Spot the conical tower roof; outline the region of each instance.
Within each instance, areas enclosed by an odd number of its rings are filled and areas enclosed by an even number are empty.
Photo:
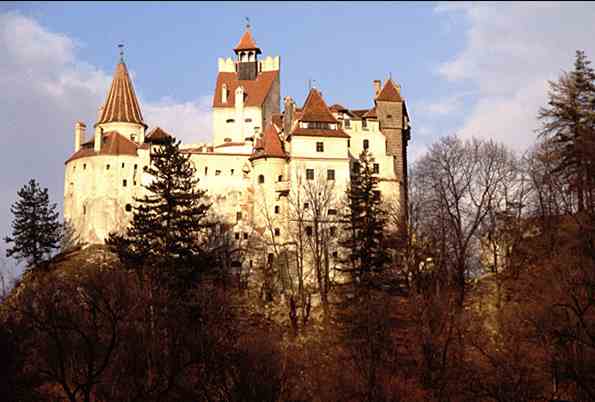
[[[401,102],[403,97],[400,96],[400,92],[393,80],[389,78],[380,92],[376,97],[375,100],[380,101],[386,101]]]
[[[234,50],[235,52],[247,50],[256,50],[258,54],[262,52],[261,51],[256,44],[252,36],[251,32],[249,28],[247,28],[244,33]]]
[[[144,122],[139,104],[126,66],[124,62],[120,61],[116,67],[111,86],[99,118],[96,125],[113,122],[122,122],[137,123],[143,125],[146,129],[147,125]]]

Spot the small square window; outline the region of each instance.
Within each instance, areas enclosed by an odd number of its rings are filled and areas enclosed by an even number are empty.
[[[236,221],[238,222],[242,220],[242,212],[236,212]]]
[[[126,187],[127,185],[127,181],[125,178],[123,181],[123,187]]]
[[[249,233],[245,232],[243,234],[244,239],[248,239],[248,234]]]
[[[322,142],[317,142],[316,144],[316,148],[317,152],[324,152],[324,143]]]
[[[265,182],[265,178],[264,175],[259,175],[258,179],[258,183],[262,184],[263,183]]]
[[[331,169],[327,170],[327,180],[335,180],[335,170]]]
[[[369,140],[365,139],[363,141],[363,149],[369,149]]]
[[[280,208],[277,204],[277,207],[276,205],[274,209],[275,213],[275,214],[279,214],[280,212]]]
[[[373,172],[374,174],[378,174],[380,169],[379,170],[379,165],[378,163],[374,163],[373,166]]]
[[[309,180],[314,180],[314,169],[306,169],[306,179]]]
[[[131,204],[126,204],[125,208],[126,212],[130,212],[132,211],[132,207]]]
[[[275,228],[274,230],[274,234],[276,237],[280,236],[280,230],[279,228]]]
[[[234,169],[231,169],[230,172],[230,173],[233,177],[234,173]]]
[[[304,204],[304,209],[308,209],[309,208],[309,204],[310,203],[306,202]]]
[[[278,180],[279,182],[283,181],[283,176],[281,175],[278,176]]]
[[[83,170],[86,170],[86,164],[83,164]]]
[[[106,170],[109,170],[110,169],[110,165],[108,163],[106,166]]]
[[[336,251],[335,250],[332,254],[333,258],[337,258],[338,256],[338,252]]]
[[[123,169],[125,167],[125,163],[123,161],[122,166]]]
[[[221,171],[220,170],[216,170],[215,172],[215,176],[219,176],[221,173]]]
[[[328,209],[328,215],[336,215],[337,213],[336,209]]]
[[[208,167],[205,167],[204,170],[204,175],[207,176],[208,174]]]
[[[238,240],[240,239],[240,234],[241,233],[237,232],[235,234],[235,239]]]
[[[308,226],[305,229],[306,235],[308,236],[312,236],[312,227]]]

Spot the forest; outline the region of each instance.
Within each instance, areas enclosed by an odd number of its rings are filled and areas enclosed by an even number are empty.
[[[135,201],[131,226],[123,233],[112,233],[104,246],[80,244],[69,223],[61,223],[46,190],[33,180],[22,188],[11,210],[14,218],[6,255],[24,263],[26,272],[10,287],[0,280],[0,401],[379,401],[478,402],[595,401],[595,72],[583,51],[577,51],[574,66],[548,85],[547,103],[536,112],[538,123],[533,146],[522,154],[497,141],[448,135],[438,139],[409,168],[406,212],[396,200],[381,198],[372,154],[362,153],[346,194],[338,194],[324,177],[305,182],[291,197],[291,243],[278,243],[271,219],[258,236],[236,239],[229,225],[214,216],[186,155],[172,137],[157,151],[147,172],[156,179],[147,187],[148,195]],[[247,258],[255,258],[255,266],[245,270]],[[340,211],[330,207],[342,199]]]

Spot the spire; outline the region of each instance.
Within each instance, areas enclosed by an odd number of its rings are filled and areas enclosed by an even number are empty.
[[[250,28],[252,28],[248,22],[244,33],[234,50],[237,54],[240,51],[252,50],[256,51],[257,55],[261,53],[261,51],[256,44],[252,36]]]
[[[324,101],[320,93],[317,89],[312,88],[309,93],[304,105],[301,120],[305,122],[324,122],[335,123],[337,122],[330,111],[328,107]]]
[[[137,123],[147,127],[143,120],[140,107],[130,78],[127,69],[126,65],[123,60],[123,45],[119,45],[120,51],[120,62],[117,64],[110,89],[98,120],[95,126],[103,123],[118,122],[124,122]]]
[[[377,101],[386,101],[401,102],[402,100],[400,93],[400,87],[393,82],[392,78],[389,78],[380,92],[375,99]]]

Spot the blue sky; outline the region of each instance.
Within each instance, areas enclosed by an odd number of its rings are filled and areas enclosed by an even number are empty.
[[[0,129],[0,166],[3,176],[0,186],[0,233],[3,237],[10,231],[10,205],[16,197],[16,191],[32,177],[50,190],[51,198],[61,206],[63,186],[63,163],[72,151],[74,121],[81,119],[90,127],[105,96],[117,59],[117,43],[124,43],[127,63],[148,124],[162,126],[187,142],[210,141],[210,104],[216,76],[217,58],[233,56],[232,50],[243,33],[246,16],[251,20],[253,36],[265,55],[281,56],[281,96],[290,95],[301,105],[306,95],[308,79],[315,80],[327,102],[358,108],[372,106],[373,80],[392,76],[402,87],[413,122],[410,156],[415,160],[435,138],[449,134],[494,138],[521,152],[534,141],[537,109],[546,102],[547,80],[557,78],[562,70],[571,68],[575,49],[583,49],[591,60],[595,55],[595,6],[588,3],[456,3],[322,2],[126,3],[114,2],[80,3],[0,2]]]

